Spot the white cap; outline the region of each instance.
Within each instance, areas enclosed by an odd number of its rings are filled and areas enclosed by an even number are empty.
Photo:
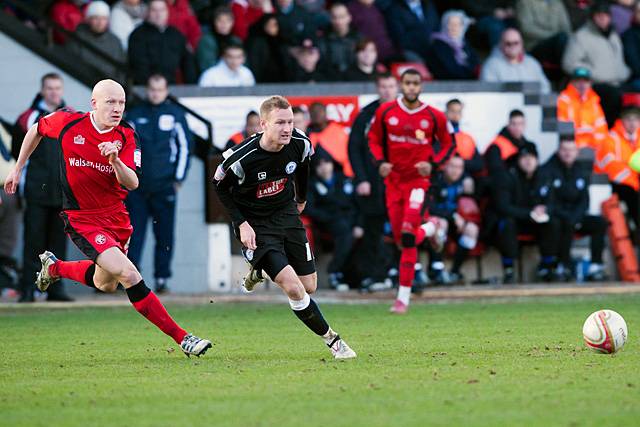
[[[85,17],[87,18],[96,16],[100,16],[110,18],[110,9],[109,5],[105,2],[100,0],[92,1],[88,4],[85,13]]]

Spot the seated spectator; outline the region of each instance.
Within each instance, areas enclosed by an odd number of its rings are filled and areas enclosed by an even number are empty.
[[[519,0],[516,4],[516,13],[523,38],[525,49],[541,62],[560,67],[565,47],[572,29],[567,11],[561,0],[549,0],[545,1],[535,0]]]
[[[176,29],[168,25],[169,14],[167,3],[163,0],[150,0],[149,5],[149,11],[147,20],[132,32],[130,37],[128,54],[129,64],[135,84],[146,84],[148,79],[152,74],[159,73],[165,76],[170,84],[177,83],[179,74],[181,82],[193,84],[196,80],[196,70],[194,58],[187,48],[187,42],[184,36]]]
[[[302,40],[299,46],[289,47],[289,55],[291,64],[285,69],[288,74],[287,81],[294,82],[318,82],[329,81],[328,75],[321,67],[321,55],[316,43],[310,37]]]
[[[251,28],[247,44],[248,66],[252,71],[257,82],[260,83],[266,83],[283,82],[286,77],[284,71],[286,68],[286,54],[278,22],[274,14],[266,14]]]
[[[352,28],[375,43],[380,61],[386,62],[398,55],[389,35],[383,14],[375,3],[375,0],[354,0],[347,3],[347,7],[352,17]]]
[[[474,30],[482,37],[486,38],[490,49],[498,44],[502,34],[506,28],[514,26],[515,22],[515,0],[484,0],[480,1],[474,0],[461,0],[462,9],[475,20]]]
[[[387,6],[382,9],[386,19],[388,31],[396,45],[400,49],[403,56],[409,61],[415,61],[424,62],[427,57],[431,39],[431,35],[438,30],[439,24],[439,17],[437,11],[433,2],[428,0],[390,0]]]
[[[616,0],[610,7],[611,18],[613,27],[617,34],[623,34],[631,25],[634,13],[634,6],[638,3],[634,0]]]
[[[479,66],[479,60],[474,50],[465,41],[465,36],[470,20],[464,12],[459,10],[450,10],[444,13],[441,23],[441,31],[433,34],[429,57],[427,63],[428,67],[436,80],[469,80],[477,78]]]
[[[587,68],[576,68],[573,73],[570,82],[557,98],[557,120],[567,122],[572,122],[574,126],[575,141],[579,149],[587,147],[597,150],[607,137],[608,129],[604,113],[600,105],[600,99],[591,86],[591,74]]]
[[[565,7],[570,18],[572,30],[574,31],[583,26],[589,19],[590,9],[595,1],[596,0],[563,0]]]
[[[637,92],[640,91],[640,2],[637,2],[634,8],[634,13],[632,23],[629,29],[623,33],[621,38],[622,40],[625,60],[630,68],[631,74],[630,85],[632,90]]]
[[[309,125],[309,121],[308,116],[303,108],[297,107],[293,107],[292,111],[294,116],[294,127],[299,130],[306,134]]]
[[[449,122],[452,125],[456,143],[456,154],[464,160],[464,172],[469,176],[475,176],[480,174],[484,168],[484,161],[477,148],[475,140],[470,134],[460,130],[460,123],[462,119],[462,112],[464,107],[462,103],[459,99],[454,98],[448,101],[446,105],[445,113]]]
[[[234,18],[230,9],[225,6],[220,6],[214,10],[212,17],[212,23],[211,28],[205,27],[203,34],[196,50],[196,57],[199,69],[202,72],[217,64],[220,58],[222,50],[226,44],[240,44],[241,40],[231,34],[234,24]]]
[[[83,7],[88,2],[85,0],[58,0],[51,6],[50,13],[50,17],[55,24],[57,24],[67,31],[72,32],[76,30],[77,26],[81,24],[84,18]],[[56,43],[63,44],[68,38],[62,33],[58,31],[54,31],[54,40]]]
[[[621,117],[615,124],[609,133],[609,137],[601,141],[596,152],[596,161],[594,165],[595,172],[606,173],[613,191],[626,205],[631,219],[638,229],[639,209],[639,195],[640,185],[638,173],[632,170],[629,165],[631,157],[636,149],[640,148],[640,110],[634,106],[623,108]]]
[[[199,80],[198,85],[202,87],[224,87],[255,86],[255,81],[254,76],[248,68],[244,65],[246,58],[242,45],[238,44],[229,44],[224,47],[221,60],[214,66],[203,72]]]
[[[334,3],[330,9],[330,14],[331,24],[325,31],[323,37],[319,38],[319,45],[320,53],[333,80],[342,80],[346,71],[354,64],[356,43],[360,37],[356,32],[351,29],[351,16],[346,6],[342,3]]]
[[[196,49],[202,35],[200,25],[189,3],[189,0],[166,0],[169,10],[169,25],[179,30],[185,37],[192,52]]]
[[[541,92],[546,93],[550,92],[550,84],[539,63],[536,59],[525,53],[521,36],[518,30],[510,28],[503,32],[499,48],[495,48],[489,58],[485,61],[480,74],[480,79],[484,81],[497,82],[540,82]]]
[[[76,35],[83,40],[100,51],[106,56],[114,60],[123,64],[126,62],[126,57],[120,42],[116,36],[109,31],[110,10],[108,4],[100,0],[96,0],[91,2],[85,10],[85,23],[79,25],[76,30]],[[72,39],[68,42],[69,50],[79,59],[103,72],[108,77],[124,82],[125,77],[123,67],[112,63],[83,45]]]
[[[537,279],[551,282],[556,261],[558,228],[558,223],[549,216],[546,198],[538,168],[538,153],[535,145],[531,143],[525,143],[517,152],[515,165],[492,178],[491,185],[492,191],[491,216],[495,215],[497,221],[492,224],[491,231],[502,257],[503,273],[503,283],[515,283],[514,266],[514,260],[518,253],[518,234],[534,235],[541,254],[541,260],[537,273]]]
[[[456,154],[446,163],[442,172],[434,175],[431,184],[431,197],[428,208],[431,221],[437,218],[443,228],[448,231],[449,237],[457,242],[453,263],[450,273],[446,272],[443,260],[444,247],[438,248],[430,247],[430,259],[429,276],[437,284],[463,282],[464,278],[460,270],[470,250],[474,249],[477,243],[479,231],[479,218],[474,222],[462,217],[458,212],[458,203],[461,198],[466,198],[468,203],[476,203],[469,200],[474,193],[474,184],[473,179],[464,173],[464,160]]]
[[[261,131],[260,118],[258,113],[252,110],[247,114],[244,128],[243,130],[232,135],[225,146],[225,150],[231,148],[240,143],[251,136]]]
[[[487,148],[484,154],[484,158],[487,169],[490,176],[496,176],[513,166],[516,159],[516,155],[520,149],[528,145],[534,144],[525,138],[524,133],[526,126],[526,120],[523,112],[517,109],[510,112],[508,124],[500,132]]]
[[[355,52],[355,62],[346,71],[343,76],[344,80],[349,81],[373,81],[376,75],[377,55],[377,49],[375,44],[370,39],[362,39],[356,43]]]
[[[249,34],[249,30],[251,26],[258,22],[265,13],[272,14],[274,10],[270,0],[233,0],[231,3],[231,9],[234,19],[233,34],[244,42],[247,38]]]
[[[318,28],[313,16],[303,8],[297,6],[293,0],[276,0],[276,15],[278,20],[280,32],[284,37],[284,43],[290,46],[295,46],[301,40],[315,36]]]
[[[630,77],[631,73],[624,60],[623,49],[621,39],[611,26],[611,17],[608,3],[600,0],[591,8],[591,17],[589,21],[573,34],[570,38],[562,60],[562,66],[565,73],[570,74],[578,67],[584,67],[590,70],[595,90],[601,98],[602,107],[608,122],[611,126],[619,115],[621,94],[618,87]]]
[[[119,39],[125,53],[128,48],[128,42],[130,35],[134,30],[138,26],[143,22],[147,14],[148,8],[147,4],[139,0],[121,0],[114,4],[111,10],[111,16],[109,30]]]
[[[344,282],[345,268],[355,240],[362,236],[362,228],[357,225],[357,209],[354,196],[354,186],[350,179],[338,170],[334,170],[334,162],[331,156],[320,147],[313,157],[313,172],[310,177],[306,208],[303,213],[311,218],[317,228],[330,234],[334,242],[333,256],[327,268],[330,288],[341,291],[348,290],[348,285]]]
[[[589,215],[589,189],[591,170],[576,163],[578,149],[574,140],[570,138],[561,138],[557,152],[548,160],[541,170],[545,184],[543,191],[548,191],[549,207],[549,215],[559,223],[558,246],[558,264],[554,274],[556,280],[567,281],[571,278],[571,247],[576,233],[586,236],[590,236],[590,245],[591,261],[586,280],[593,281],[601,281],[605,279],[602,255],[604,248],[604,240],[607,227],[607,223],[601,216]]]
[[[353,178],[353,170],[350,163],[348,155],[348,134],[347,130],[343,125],[333,121],[329,121],[327,117],[326,106],[320,102],[315,102],[309,107],[310,117],[310,125],[307,133],[314,147],[321,146],[341,167],[343,173],[349,178]]]

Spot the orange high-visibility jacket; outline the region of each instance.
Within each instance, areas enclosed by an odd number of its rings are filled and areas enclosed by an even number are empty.
[[[610,182],[629,186],[638,191],[640,184],[637,173],[632,170],[629,165],[629,161],[636,148],[640,147],[640,132],[636,131],[633,135],[628,135],[619,119],[612,128],[607,139],[600,145],[596,151],[596,159],[594,165],[594,171],[600,173],[606,173]]]
[[[455,133],[456,149],[457,154],[464,160],[470,160],[474,157],[476,150],[476,144],[474,139],[471,135],[461,131]]]
[[[344,125],[331,121],[321,132],[309,132],[309,137],[314,147],[320,144],[332,157],[332,158],[342,166],[343,172],[347,177],[353,177],[354,173],[349,160],[348,153],[348,142],[349,136]]]
[[[591,89],[582,97],[573,85],[569,84],[565,90],[560,93],[557,100],[557,117],[559,121],[572,122],[574,126],[575,139],[576,143],[579,148],[588,147],[595,149],[607,138],[608,130],[605,116],[601,107],[599,96]]]

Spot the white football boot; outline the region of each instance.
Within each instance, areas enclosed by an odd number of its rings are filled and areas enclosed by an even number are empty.
[[[188,333],[183,339],[180,346],[185,355],[189,357],[193,355],[200,357],[200,356],[205,354],[208,349],[212,347],[212,343],[208,340],[199,338]]]
[[[37,287],[40,292],[45,292],[49,286],[59,280],[59,277],[53,277],[49,272],[49,267],[56,263],[58,260],[53,253],[49,251],[45,251],[45,252],[39,255],[41,263],[41,270],[37,274],[36,282]]]
[[[331,343],[327,344],[334,358],[338,360],[356,358],[357,356],[355,351],[351,349],[345,341],[341,339],[339,335],[337,335]]]

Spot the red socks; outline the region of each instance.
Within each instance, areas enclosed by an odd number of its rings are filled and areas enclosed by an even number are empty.
[[[95,265],[93,261],[87,260],[83,260],[81,261],[58,261],[49,267],[49,273],[54,277],[60,277],[72,280],[91,287],[95,287],[93,284],[93,274],[95,271]],[[90,273],[89,277],[87,277],[88,273]]]
[[[176,343],[180,344],[187,332],[181,328],[171,317],[155,294],[148,288],[142,280],[137,284],[126,290],[128,296],[135,309],[155,325],[163,332],[173,338]]]
[[[415,265],[417,261],[418,256],[418,252],[416,247],[412,247],[408,248],[402,248],[399,266],[399,286],[411,287],[415,274]]]

